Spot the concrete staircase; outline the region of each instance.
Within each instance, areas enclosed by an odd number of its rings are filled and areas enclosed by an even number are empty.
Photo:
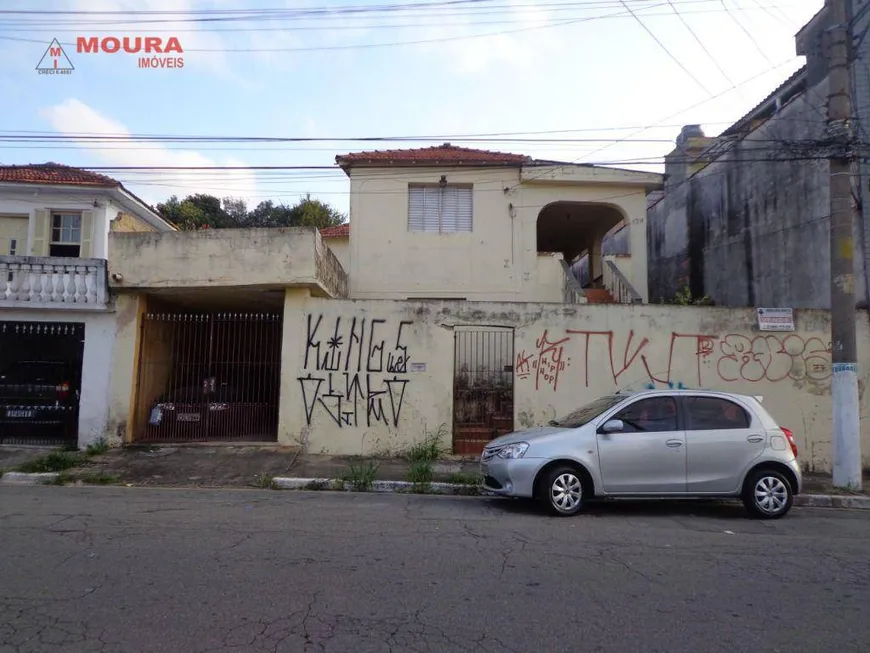
[[[616,303],[616,301],[612,294],[607,289],[601,288],[584,288],[584,293],[588,304],[607,304]]]

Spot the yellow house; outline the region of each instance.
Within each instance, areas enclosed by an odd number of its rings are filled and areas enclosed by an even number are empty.
[[[267,441],[297,446],[314,454],[399,454],[419,440],[438,434],[444,447],[460,455],[478,454],[490,438],[511,430],[543,424],[599,396],[621,389],[671,384],[761,395],[775,418],[794,430],[807,468],[830,469],[831,367],[828,315],[819,311],[797,312],[787,333],[760,332],[755,310],[646,304],[646,195],[661,182],[656,174],[536,161],[519,155],[464,149],[446,144],[430,148],[349,154],[336,158],[350,178],[350,223],[332,228],[236,229],[165,233],[114,233],[109,236],[109,283],[118,308],[108,413],[112,442]],[[602,237],[623,225],[631,256],[611,259],[601,254]],[[571,268],[584,255],[593,262],[589,287],[581,287]],[[862,343],[870,329],[864,315],[860,321]]]
[[[350,179],[350,229],[321,233],[348,270],[351,299],[440,299],[582,303],[588,301],[646,302],[647,296],[646,269],[646,194],[662,185],[660,174],[536,160],[523,155],[464,148],[445,143],[434,147],[354,153],[335,157]],[[607,233],[620,223],[630,231],[630,257],[602,260],[601,243]],[[592,268],[591,283],[582,289],[569,266],[588,253]]]

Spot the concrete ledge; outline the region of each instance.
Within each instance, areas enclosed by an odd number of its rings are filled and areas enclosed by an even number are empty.
[[[58,473],[35,473],[5,472],[0,479],[0,484],[13,485],[33,485],[48,484],[54,482],[59,477]]]
[[[861,509],[870,510],[870,496],[844,495],[821,495],[812,494],[808,495],[799,495],[795,497],[794,506],[804,507],[838,508],[843,509]]]
[[[272,480],[273,488],[287,490],[316,490],[353,491],[353,484],[339,479],[315,478],[277,477]],[[461,495],[476,495],[481,493],[477,485],[464,485],[439,482],[430,482],[426,487],[426,494]],[[374,492],[401,493],[413,493],[417,488],[414,483],[403,481],[374,480],[369,491]]]

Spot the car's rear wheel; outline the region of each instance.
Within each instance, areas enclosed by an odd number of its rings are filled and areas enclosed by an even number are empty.
[[[770,469],[762,469],[754,472],[747,478],[744,486],[742,499],[745,507],[754,517],[765,519],[774,519],[782,517],[790,511],[794,498],[791,483],[783,473]]]
[[[540,499],[549,511],[558,516],[570,516],[576,514],[584,508],[584,496],[583,477],[577,468],[566,465],[557,467],[549,471],[543,479],[540,489]]]

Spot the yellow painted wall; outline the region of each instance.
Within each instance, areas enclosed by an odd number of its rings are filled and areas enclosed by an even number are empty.
[[[120,213],[120,216],[110,222],[110,232],[153,232],[158,230],[128,213]]]
[[[337,260],[323,243],[318,231],[314,227],[265,229],[223,229],[192,231],[139,233],[112,233],[109,237],[109,271],[111,287],[124,290],[173,288],[180,289],[230,287],[279,287],[297,284],[309,284],[333,296],[346,296],[346,274]]]
[[[585,169],[568,176],[536,177],[532,168],[522,184],[518,169],[482,169],[444,168],[436,169],[396,169],[352,170],[350,208],[354,228],[350,244],[350,297],[362,299],[451,298],[492,301],[562,301],[560,288],[550,297],[541,297],[536,229],[538,216],[542,208],[556,201],[607,203],[617,209],[629,223],[632,253],[637,259],[632,266],[632,282],[646,299],[646,191],[628,176],[603,176]],[[437,183],[443,174],[449,183],[473,184],[473,232],[442,234],[408,232],[408,183]]]
[[[453,345],[456,326],[515,326],[515,428],[541,425],[605,393],[631,386],[640,388],[652,381],[663,387],[666,382],[764,396],[764,404],[781,424],[795,431],[803,465],[817,470],[830,470],[831,408],[828,312],[799,310],[795,333],[759,333],[753,310],[703,307],[596,305],[567,307],[563,305],[453,302],[342,301],[307,298],[297,293],[286,295],[282,360],[282,391],[279,441],[302,444],[312,453],[353,454],[400,452],[443,424],[449,433],[452,428]],[[862,398],[870,367],[870,345],[860,350]],[[870,343],[866,314],[859,314],[859,343]],[[865,464],[870,464],[870,437],[864,428]],[[868,404],[862,400],[862,420],[868,419]]]
[[[140,295],[130,294],[120,294],[115,299],[117,329],[112,358],[111,380],[109,397],[107,438],[110,444],[117,445],[132,441],[132,418],[135,413],[134,406],[134,397],[137,385],[137,375],[139,364],[139,340],[141,317],[146,308],[146,298]]]
[[[350,246],[349,237],[344,236],[340,237],[324,237],[323,241],[334,254],[346,271],[350,269]]]
[[[0,255],[10,255],[11,240],[16,240],[16,254],[22,256],[27,254],[28,219],[28,215],[19,216],[5,215],[0,215]]]

